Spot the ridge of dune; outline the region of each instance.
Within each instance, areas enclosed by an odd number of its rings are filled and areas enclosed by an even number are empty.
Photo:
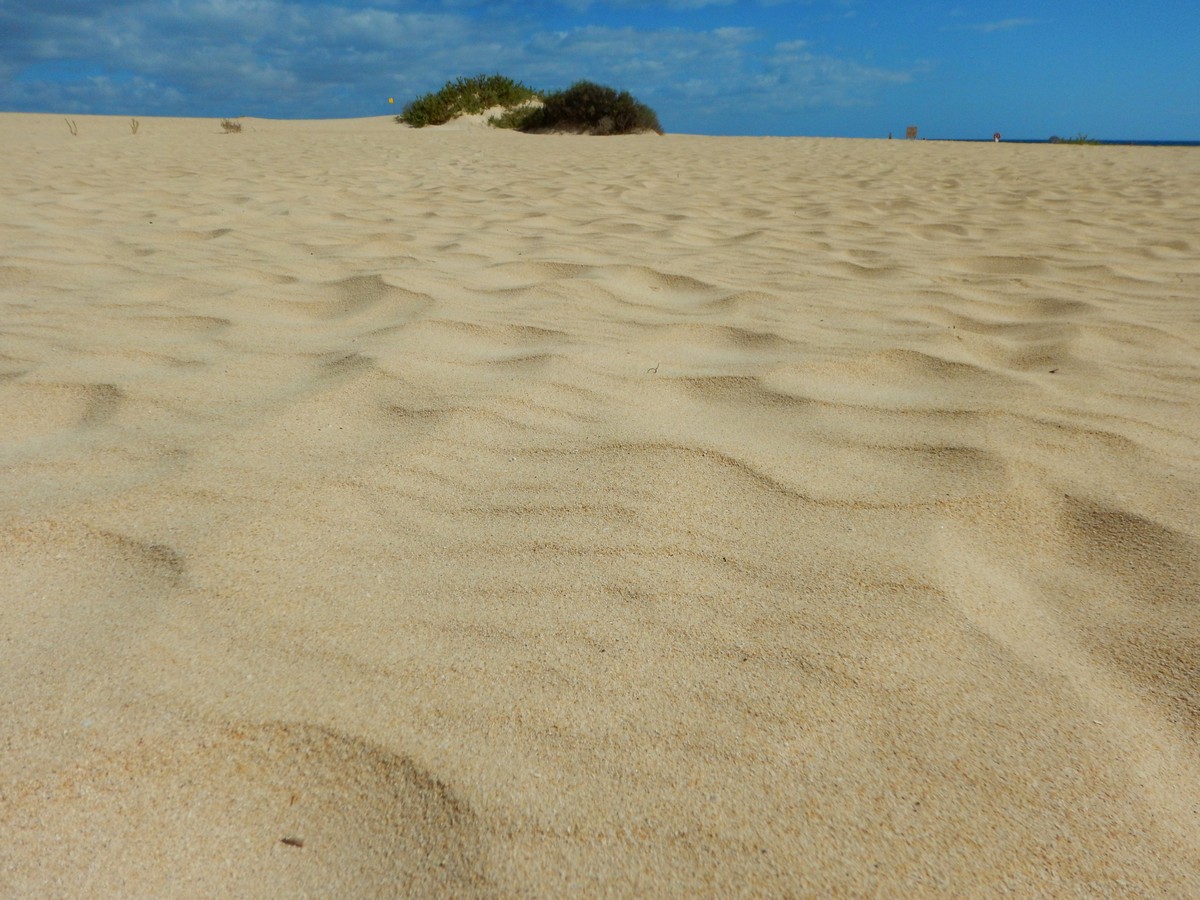
[[[58,115],[0,114],[6,188],[0,234],[0,894],[675,895],[970,894],[1191,896],[1200,893],[1200,160],[1192,148],[1076,147],[815,139],[535,136],[475,127],[404,129],[387,117],[309,122],[246,119],[239,135],[204,120],[79,116],[74,138]]]

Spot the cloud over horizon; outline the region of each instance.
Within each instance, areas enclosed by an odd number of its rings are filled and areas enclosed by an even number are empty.
[[[616,25],[605,16],[581,17],[573,9],[638,11],[656,4],[552,2],[553,16],[537,5],[507,8],[493,4],[376,2],[369,4],[267,0],[106,0],[60,4],[53,12],[29,0],[17,0],[0,13],[0,48],[6,61],[0,101],[5,109],[77,112],[312,117],[379,114],[381,98],[409,99],[460,75],[498,71],[539,87],[557,88],[584,77],[631,90],[643,98],[681,104],[663,112],[668,119],[686,120],[689,104],[699,120],[711,121],[723,111],[783,109],[868,102],[877,86],[904,81],[908,74],[813,50],[808,39],[772,43],[763,29],[724,14],[733,0],[678,0],[667,7],[679,11],[705,10],[718,19],[700,26],[694,16],[656,16],[652,23]]]

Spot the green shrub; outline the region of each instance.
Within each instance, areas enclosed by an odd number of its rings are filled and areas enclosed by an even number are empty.
[[[523,104],[512,108],[506,109],[500,116],[492,115],[487,122],[494,127],[505,129],[514,129],[519,130],[523,128],[532,115],[536,112],[538,107],[534,105]]]
[[[599,135],[613,135],[652,131],[663,134],[655,111],[639,102],[626,91],[618,92],[612,88],[586,81],[579,81],[566,90],[552,93],[543,97],[543,105],[530,111],[517,127],[524,131],[564,129]]]
[[[448,83],[438,92],[424,95],[410,102],[396,118],[397,122],[420,128],[429,125],[443,124],[458,116],[478,114],[494,106],[514,107],[540,96],[537,91],[512,79],[496,74],[457,79]]]
[[[626,92],[586,81],[579,81],[566,90],[546,94],[501,75],[480,76],[449,81],[439,92],[424,95],[410,102],[395,121],[415,127],[443,124],[461,115],[479,113],[496,106],[506,108],[500,116],[491,116],[488,123],[496,127],[526,131],[565,130],[601,135],[627,134],[648,131],[663,133],[655,112]]]
[[[1100,142],[1083,133],[1079,133],[1075,138],[1064,138],[1056,136],[1052,136],[1049,140],[1050,143],[1055,144],[1090,145],[1098,145]]]

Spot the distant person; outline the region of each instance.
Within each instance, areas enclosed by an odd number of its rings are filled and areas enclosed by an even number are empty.
[[[993,141],[999,143],[1001,140],[1001,133],[997,131],[993,135]]]

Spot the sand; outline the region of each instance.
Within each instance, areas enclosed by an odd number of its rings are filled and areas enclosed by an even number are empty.
[[[739,895],[1200,894],[1200,151],[1173,149],[772,138],[523,136],[468,124],[416,131],[382,118],[320,122],[248,120],[238,135],[209,120],[73,116],[0,115],[0,894],[7,896]]]

